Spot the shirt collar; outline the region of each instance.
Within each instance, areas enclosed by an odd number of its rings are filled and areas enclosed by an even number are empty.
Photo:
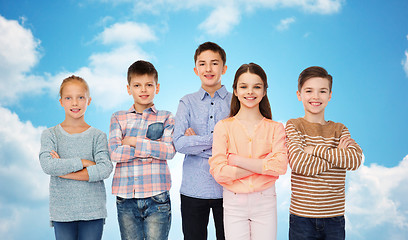
[[[156,110],[155,105],[152,106],[144,110],[143,113],[155,113],[156,115],[157,111],[157,108]],[[134,105],[132,105],[128,111],[128,113],[136,113],[137,115],[137,112],[134,107]]]
[[[214,97],[217,95],[221,98],[223,99],[227,96],[228,92],[226,89],[226,88],[223,84],[220,89],[219,89],[215,92]],[[201,100],[203,100],[207,94],[209,97],[209,94],[201,87],[199,90],[199,95]]]

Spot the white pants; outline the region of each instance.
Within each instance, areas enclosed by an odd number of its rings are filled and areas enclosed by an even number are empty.
[[[224,228],[226,240],[276,240],[277,218],[276,198],[275,185],[263,191],[251,193],[234,193],[224,188],[223,195],[224,217]]]

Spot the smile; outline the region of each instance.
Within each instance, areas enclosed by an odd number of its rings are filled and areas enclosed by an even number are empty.
[[[311,102],[310,104],[313,106],[319,106],[323,103],[315,102]]]

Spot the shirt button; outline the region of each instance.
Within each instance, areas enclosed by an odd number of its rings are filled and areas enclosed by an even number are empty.
[[[214,105],[213,101],[212,103],[211,101],[211,105]]]
[[[213,131],[210,132],[213,133]]]
[[[252,142],[252,139],[250,137],[249,142]]]
[[[210,119],[214,118],[212,117],[214,116],[210,116]]]

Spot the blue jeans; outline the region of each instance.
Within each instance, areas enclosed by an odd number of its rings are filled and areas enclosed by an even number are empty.
[[[83,221],[61,222],[53,222],[54,228],[55,236],[57,240],[100,240],[102,237],[103,227],[104,223],[104,219],[96,219],[98,220]]]
[[[345,240],[345,221],[344,216],[333,217],[331,218],[309,218],[301,217],[291,214],[290,215],[289,240]]]
[[[122,240],[167,240],[171,224],[171,209],[170,196],[168,191],[148,198],[139,198],[125,199],[118,197],[116,202],[117,206],[118,219]]]

